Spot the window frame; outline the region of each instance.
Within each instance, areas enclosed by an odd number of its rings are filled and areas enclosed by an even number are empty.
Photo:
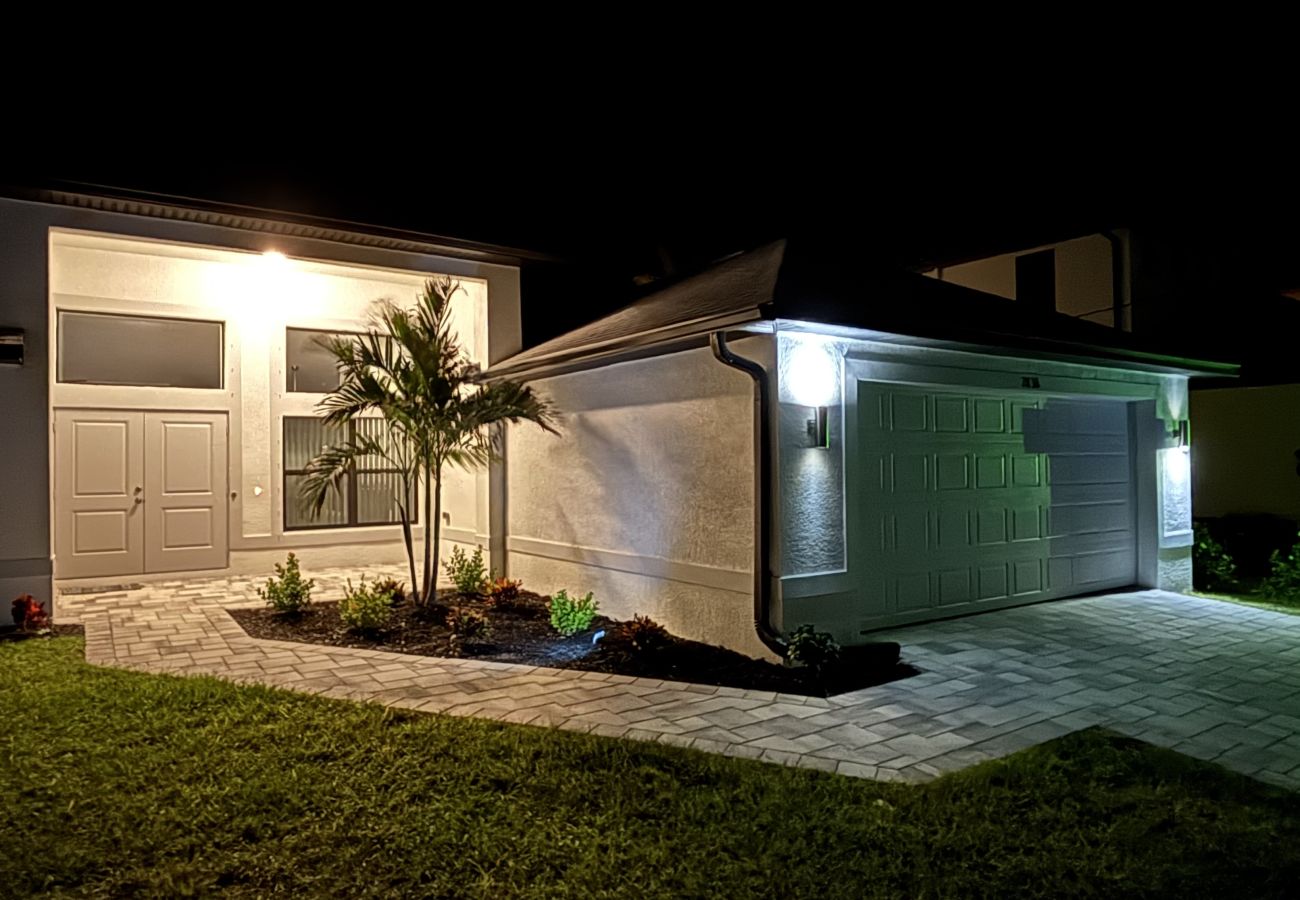
[[[55,310],[55,348],[54,383],[60,385],[86,386],[108,388],[144,388],[173,391],[222,391],[226,389],[227,381],[226,367],[228,359],[228,324],[225,320],[182,316],[175,316],[144,312],[120,312],[59,306]],[[217,345],[218,355],[217,366],[218,382],[215,387],[203,387],[183,386],[145,382],[117,382],[64,379],[65,336],[64,315],[87,317],[178,322],[202,325],[215,325],[217,329]]]
[[[286,433],[291,420],[302,420],[323,421],[318,415],[282,415],[281,438],[281,491],[286,505],[283,510],[282,525],[284,532],[325,531],[329,530],[387,528],[402,524],[400,518],[383,522],[358,522],[358,476],[376,474],[402,474],[399,468],[358,468],[355,463],[350,466],[343,494],[345,501],[345,522],[335,523],[289,525],[288,502],[297,502],[297,492],[290,493],[287,482],[291,476],[301,476],[307,474],[305,469],[290,469],[285,463]],[[419,487],[417,483],[412,500],[410,525],[413,529],[419,522]],[[347,423],[347,440],[355,441],[357,431],[356,420]],[[366,417],[371,420],[382,421],[381,417]]]

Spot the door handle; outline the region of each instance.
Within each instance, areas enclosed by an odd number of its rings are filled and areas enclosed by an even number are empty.
[[[144,503],[144,498],[142,495],[143,487],[137,486],[134,490],[134,503],[137,505]]]

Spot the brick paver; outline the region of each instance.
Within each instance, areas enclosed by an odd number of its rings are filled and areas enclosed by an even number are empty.
[[[58,620],[86,625],[86,658],[93,663],[152,672],[202,674],[423,711],[479,717],[664,743],[877,779],[920,781],[1097,724],[1288,787],[1300,787],[1300,617],[1159,591],[1139,591],[1054,602],[887,632],[922,674],[902,681],[825,699],[471,660],[458,660],[252,639],[226,613],[226,608],[260,604],[250,577],[161,582],[99,594],[64,594],[58,599]],[[374,568],[312,572],[320,595],[336,594],[347,576],[401,574]]]

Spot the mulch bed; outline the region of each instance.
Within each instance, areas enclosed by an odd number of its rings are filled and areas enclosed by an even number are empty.
[[[43,634],[22,631],[11,625],[7,626],[0,626],[0,642],[20,641],[45,637],[78,636],[84,636],[84,626],[78,625],[54,624],[49,631]]]
[[[297,617],[287,617],[266,609],[236,609],[229,612],[247,633],[257,638],[380,650],[428,656],[470,658],[563,669],[573,669],[711,685],[825,697],[914,675],[918,670],[897,661],[897,644],[848,649],[838,672],[822,680],[809,671],[757,660],[727,649],[663,633],[651,651],[633,646],[625,623],[598,616],[587,631],[565,639],[550,628],[547,598],[524,590],[510,603],[492,602],[444,591],[428,609],[416,609],[410,602],[398,604],[386,629],[370,636],[351,631],[340,621],[337,602],[319,602]],[[491,627],[488,634],[457,647],[444,621],[448,610],[457,605],[484,613]]]

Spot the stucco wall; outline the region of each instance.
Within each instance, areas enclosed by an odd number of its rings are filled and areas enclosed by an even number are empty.
[[[540,380],[535,386],[553,400],[563,415],[563,434],[558,438],[528,426],[512,427],[508,434],[509,572],[535,591],[594,591],[603,611],[617,619],[646,614],[678,634],[760,655],[765,651],[753,632],[751,588],[754,511],[752,382],[746,375],[717,362],[706,348]],[[734,342],[735,352],[772,365],[771,339],[758,337]]]
[[[215,303],[212,248],[235,249],[243,260],[271,249],[287,254],[296,271],[300,260],[327,260],[353,268],[353,287],[337,295],[356,298],[422,281],[421,273],[443,272],[477,284],[493,301],[492,317],[472,325],[479,358],[500,359],[519,349],[519,277],[515,268],[425,254],[404,252],[28,202],[0,199],[0,325],[25,328],[28,359],[23,367],[0,367],[0,415],[10,432],[0,482],[0,625],[9,621],[9,599],[28,591],[44,602],[52,599],[50,420],[51,289],[104,308],[144,296],[142,306],[179,303],[174,292],[185,292],[183,302]],[[272,430],[269,395],[262,392],[226,401],[234,437],[243,430],[234,425],[247,409],[250,419],[267,423],[260,436],[250,432],[250,444],[263,444],[248,460],[232,441],[231,485],[241,496],[240,508],[233,511],[232,566],[244,559],[259,572],[265,568],[260,550],[271,549],[280,555],[289,547],[276,532],[276,490],[244,512],[242,500],[257,482],[244,478],[237,467],[247,466],[248,478],[274,481],[274,457],[264,440]],[[51,229],[86,231],[190,245],[128,262],[105,263],[108,257],[82,258],[74,265],[51,265]],[[264,359],[261,364],[237,373],[240,380],[270,388],[278,376],[271,360],[276,329],[254,319],[268,311],[245,305],[243,313],[227,310],[244,325],[228,328],[230,336],[240,335],[238,354]],[[323,560],[388,557],[391,547],[378,547],[369,541],[392,544],[393,537],[368,533],[360,544],[340,543],[340,536],[305,535],[293,544],[315,547],[310,554]],[[454,501],[466,514],[453,520],[453,535],[487,545],[488,500],[475,477],[468,487],[476,502]],[[103,398],[85,387],[58,397],[60,403],[92,408]],[[328,271],[301,263],[307,284],[329,282]],[[162,408],[156,392],[129,402],[136,408]],[[225,291],[227,299],[249,300],[248,291]],[[317,295],[308,290],[296,295],[309,300]],[[271,322],[286,312],[270,310]],[[195,295],[200,282],[209,285]]]
[[[1197,517],[1214,517],[1232,514],[1271,514],[1300,520],[1300,460],[1295,453],[1300,450],[1300,385],[1290,384],[1265,387],[1198,390],[1191,393],[1194,510]]]

